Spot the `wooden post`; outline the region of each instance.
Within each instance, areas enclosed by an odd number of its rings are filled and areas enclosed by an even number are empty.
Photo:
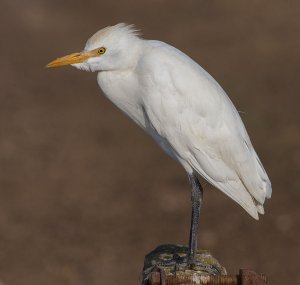
[[[267,283],[266,277],[253,271],[246,269],[240,269],[239,275],[233,276],[228,275],[224,276],[212,275],[203,275],[198,277],[200,278],[196,278],[192,275],[183,277],[170,276],[166,276],[164,281],[162,279],[161,272],[155,271],[151,273],[148,284],[151,285],[164,285],[162,284],[169,285],[199,284],[214,285],[266,285]]]
[[[163,245],[158,247],[153,251],[148,254],[145,258],[142,282],[143,285],[190,285],[194,284],[219,285],[266,285],[267,281],[265,276],[248,269],[240,269],[239,274],[237,275],[227,275],[226,269],[222,266],[219,263],[209,252],[201,250],[197,251],[197,261],[193,268],[187,268],[185,261],[187,247],[178,245]]]

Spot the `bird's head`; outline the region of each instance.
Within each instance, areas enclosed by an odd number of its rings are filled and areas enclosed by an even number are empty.
[[[71,65],[79,69],[89,71],[103,71],[123,69],[127,69],[131,67],[136,63],[138,50],[138,44],[141,40],[138,36],[138,32],[133,25],[128,25],[121,23],[114,26],[110,26],[100,30],[93,35],[87,42],[83,51],[74,53],[57,59],[47,64],[47,67],[57,67],[67,65]]]

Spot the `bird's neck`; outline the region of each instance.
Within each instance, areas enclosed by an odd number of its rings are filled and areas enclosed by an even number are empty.
[[[103,71],[98,73],[97,80],[100,87],[106,97],[115,105],[128,116],[139,125],[142,126],[144,125],[144,120],[143,111],[141,105],[141,99],[139,95],[139,92],[136,87],[138,86],[137,78],[134,69],[127,69],[125,70]]]

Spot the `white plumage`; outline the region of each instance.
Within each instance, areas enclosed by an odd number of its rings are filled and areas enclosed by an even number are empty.
[[[105,96],[147,132],[162,148],[169,155],[180,163],[189,174],[196,172],[209,182],[243,207],[253,218],[258,219],[258,213],[264,214],[263,204],[266,198],[271,198],[271,183],[252,145],[238,112],[220,85],[199,65],[189,57],[177,49],[163,42],[143,39],[138,36],[134,27],[123,24],[120,24],[100,30],[88,40],[84,50],[72,62],[64,63],[61,58],[48,65],[55,66],[72,63],[75,67],[85,70],[98,72],[97,80]],[[105,47],[105,53],[98,56],[93,52],[101,47]],[[79,58],[87,53],[90,57]]]

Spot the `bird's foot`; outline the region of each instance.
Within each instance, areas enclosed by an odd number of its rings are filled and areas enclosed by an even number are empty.
[[[189,266],[188,260],[186,256],[181,256],[175,253],[170,258],[162,261],[159,261],[156,265],[161,268],[173,268],[174,272],[178,271],[179,270],[183,270],[188,269],[188,264]]]

